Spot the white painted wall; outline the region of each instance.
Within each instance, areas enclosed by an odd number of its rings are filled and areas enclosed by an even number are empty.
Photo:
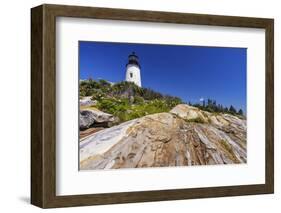
[[[198,13],[209,13],[213,14],[275,18],[275,103],[276,109],[281,109],[281,79],[280,64],[281,50],[280,42],[281,24],[280,1],[274,0],[238,0],[234,1],[224,0],[166,0],[143,0],[139,1],[125,0],[94,0],[88,1],[66,0],[50,0],[46,1],[36,0],[11,0],[1,2],[0,13],[0,25],[2,26],[0,43],[1,71],[0,83],[1,99],[0,110],[1,126],[0,130],[1,144],[0,155],[1,161],[0,192],[0,212],[11,212],[20,210],[21,213],[28,212],[41,212],[41,210],[28,204],[30,188],[30,154],[30,7],[45,3],[81,5],[105,7],[140,9]],[[281,110],[275,110],[275,195],[266,195],[201,199],[177,201],[130,204],[88,207],[52,209],[47,212],[102,212],[120,212],[124,213],[139,212],[214,212],[218,213],[227,211],[228,213],[265,211],[270,212],[280,212],[281,188],[280,182],[281,176],[280,164],[281,160]]]
[[[141,74],[140,67],[134,64],[128,64],[126,67],[126,81],[130,82],[134,82],[137,86],[141,87]]]

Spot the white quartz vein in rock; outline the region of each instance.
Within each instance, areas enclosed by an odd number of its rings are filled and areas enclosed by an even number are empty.
[[[127,122],[126,122],[108,129],[105,129],[93,134],[80,142],[80,161],[82,161],[86,159],[91,156],[100,155],[104,153],[117,143],[120,142],[121,139],[126,136],[128,128],[135,124],[137,120],[132,120]]]

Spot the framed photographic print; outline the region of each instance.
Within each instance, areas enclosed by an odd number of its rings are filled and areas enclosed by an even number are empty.
[[[192,14],[56,5],[42,5],[31,9],[31,94],[32,117],[31,166],[31,203],[42,208],[169,200],[273,193],[274,187],[274,19]]]

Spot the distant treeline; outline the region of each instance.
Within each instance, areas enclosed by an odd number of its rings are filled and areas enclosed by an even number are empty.
[[[193,103],[189,102],[189,105],[194,106],[206,111],[211,112],[216,112],[227,113],[235,115],[239,115],[243,116],[244,114],[243,110],[241,109],[237,110],[234,106],[231,105],[230,107],[223,106],[222,104],[217,104],[216,100],[208,99],[206,101],[204,100],[199,104],[200,103],[191,104]]]

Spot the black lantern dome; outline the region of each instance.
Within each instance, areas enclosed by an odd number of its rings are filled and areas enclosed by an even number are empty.
[[[136,52],[132,52],[128,57],[128,61],[127,65],[132,64],[136,65],[140,67],[139,60],[138,56],[134,53]]]

